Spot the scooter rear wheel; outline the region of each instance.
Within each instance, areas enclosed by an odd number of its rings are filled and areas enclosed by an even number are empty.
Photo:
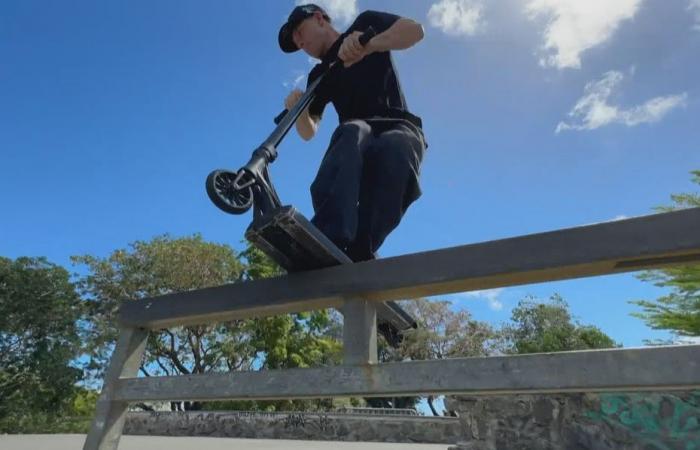
[[[227,213],[232,214],[242,214],[249,210],[253,203],[253,195],[252,186],[247,186],[242,189],[238,189],[233,185],[238,173],[225,170],[214,170],[208,176],[206,180],[206,190],[210,199],[218,208]]]

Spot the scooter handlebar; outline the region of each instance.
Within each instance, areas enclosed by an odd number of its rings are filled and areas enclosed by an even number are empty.
[[[364,47],[376,34],[375,30],[371,27],[367,27],[369,28],[360,36],[359,40],[360,44]],[[277,115],[274,119],[274,124],[279,124],[288,112],[285,108],[282,112]],[[336,62],[340,60],[338,59]]]
[[[289,111],[286,109],[285,109],[280,113],[273,119],[275,124],[278,125],[287,113]]]

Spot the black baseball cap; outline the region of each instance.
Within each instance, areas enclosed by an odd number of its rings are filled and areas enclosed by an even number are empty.
[[[296,6],[290,14],[286,23],[279,29],[278,40],[280,48],[286,53],[290,53],[295,52],[299,49],[293,41],[293,33],[295,29],[302,21],[311,16],[317,11],[321,12],[326,19],[330,21],[330,19],[324,10],[317,5],[313,4],[307,4]]]

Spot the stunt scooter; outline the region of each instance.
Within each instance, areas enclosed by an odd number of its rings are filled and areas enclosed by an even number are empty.
[[[332,77],[336,71],[342,69],[342,61],[336,59],[308,88],[291,111],[284,110],[274,120],[277,126],[269,137],[255,150],[247,164],[235,172],[223,169],[212,171],[206,179],[206,191],[211,201],[224,212],[237,215],[242,214],[253,208],[253,220],[245,234],[246,239],[261,250],[289,273],[317,269],[343,264],[353,264],[352,260],[309,221],[292,205],[283,206],[270,178],[269,166],[277,157],[277,148],[299,116],[315,97],[317,91],[323,80]],[[377,306],[377,328],[391,346],[396,346],[402,341],[402,331],[417,327],[416,321],[395,302],[385,302]],[[363,46],[376,34],[370,27],[359,39]]]

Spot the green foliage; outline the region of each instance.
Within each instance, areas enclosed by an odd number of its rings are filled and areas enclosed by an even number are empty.
[[[652,328],[669,330],[681,336],[700,336],[700,264],[674,266],[663,269],[643,272],[638,276],[641,280],[652,283],[659,287],[670,289],[670,293],[653,301],[639,300],[630,302],[642,307],[642,312],[636,312],[631,315],[642,319]],[[700,207],[700,194],[696,193],[672,194],[673,205],[669,206],[657,207],[657,211],[669,211],[693,207]],[[693,176],[692,181],[700,185],[700,170],[691,172]]]
[[[251,280],[275,277],[283,274],[284,270],[280,267],[262,251],[250,243],[247,243],[246,248],[240,255],[245,263],[242,278],[246,280]]]
[[[84,336],[91,359],[88,368],[96,379],[102,375],[117,336],[116,315],[121,302],[219,285],[239,281],[243,272],[243,266],[230,246],[206,242],[198,235],[175,239],[165,235],[149,241],[137,241],[125,249],[116,249],[106,259],[88,255],[73,257],[74,263],[87,265],[88,273],[80,279],[78,284],[86,301],[88,320]],[[182,327],[150,333],[142,371],[146,375],[165,375],[199,373],[250,368],[254,356],[246,321],[235,321],[205,326]]]
[[[64,415],[60,414],[41,412],[16,412],[0,420],[0,433],[17,434],[86,434],[89,429],[91,421],[91,417]]]
[[[620,345],[616,344],[612,339],[598,328],[593,326],[578,326],[576,333],[583,349],[602,349],[606,348],[619,347]]]
[[[63,408],[55,411],[32,411],[28,410],[16,411],[0,420],[0,432],[6,432],[15,434],[30,433],[54,434],[59,433],[83,434],[87,433],[96,407],[96,403],[99,393],[85,388],[75,387],[73,398],[69,400]]]
[[[670,330],[681,336],[700,336],[700,265],[685,265],[659,270],[645,272],[639,275],[640,280],[652,282],[659,287],[670,288],[671,292],[652,301],[640,300],[630,302],[642,307],[642,312],[636,312],[631,315],[643,319],[652,329],[663,329]]]
[[[81,314],[81,303],[65,269],[49,262],[44,258],[32,258],[22,257],[15,260],[0,257],[0,431],[13,431],[18,423],[29,415],[53,415],[68,409],[75,390],[74,385],[81,377],[81,372],[69,364],[80,352],[80,343],[76,324]]]
[[[278,369],[327,365],[340,362],[342,354],[341,342],[329,335],[337,325],[337,317],[330,314],[329,310],[315,311],[269,317],[253,320],[251,328],[253,344],[258,351],[265,352],[263,367],[267,369]],[[283,270],[260,250],[250,244],[241,255],[246,262],[243,277],[246,281],[282,275]]]
[[[473,320],[468,311],[461,309],[455,309],[450,301],[431,301],[424,299],[401,301],[401,306],[418,322],[418,328],[405,332],[403,341],[398,348],[391,348],[382,337],[379,341],[379,349],[380,361],[384,362],[410,360],[428,360],[475,356],[486,356],[492,352],[498,334],[486,323]],[[400,397],[398,398],[377,398],[365,399],[369,405],[377,407],[415,408],[421,397]],[[433,404],[434,396],[428,396],[427,401],[434,415],[439,415]]]
[[[700,207],[700,193],[694,192],[696,193],[691,193],[671,194],[672,205],[660,206],[653,208],[657,211],[664,212],[674,211],[689,208]],[[696,184],[700,185],[700,170],[695,170],[690,172],[692,176],[691,181]]]
[[[262,357],[261,369],[302,368],[338,364],[342,361],[342,343],[333,335],[338,326],[338,315],[332,315],[328,309],[315,311],[282,315],[250,320],[251,344]],[[246,263],[243,275],[244,281],[279,276],[284,272],[278,265],[257,248],[249,244],[241,255]],[[286,400],[248,403],[246,409],[253,409],[269,411],[319,410],[331,408],[332,404],[330,399],[312,401]]]
[[[85,333],[91,357],[90,368],[97,377],[105,367],[117,333],[115,328],[117,308],[121,302],[195,289],[280,275],[283,271],[259,250],[249,245],[239,256],[228,246],[206,242],[198,235],[178,239],[162,236],[147,242],[134,242],[129,248],[115,250],[106,258],[88,256],[75,257],[73,261],[87,265],[88,274],[79,281],[81,291],[87,300],[90,324]],[[149,335],[145,357],[140,369],[145,376],[188,374],[316,366],[339,362],[341,353],[339,341],[326,335],[327,330],[335,326],[327,311],[304,313],[160,330]],[[247,409],[298,409],[304,407],[304,402],[238,402]],[[185,403],[187,408],[200,409],[202,403]],[[206,407],[231,405],[231,402],[216,402]]]
[[[572,321],[567,304],[559,295],[555,293],[546,304],[531,297],[521,300],[517,306],[512,312],[511,323],[503,327],[502,332],[505,343],[505,352],[518,354],[552,352],[604,348],[609,348],[618,346],[613,340],[599,329],[592,326],[584,326]]]
[[[450,301],[429,301],[425,299],[417,299],[402,302],[402,307],[418,321],[418,328],[405,333],[403,342],[397,351],[402,359],[421,360],[426,360],[478,356],[485,356],[492,352],[492,344],[497,335],[489,324],[473,320],[470,313],[463,309],[455,309]]]
[[[92,417],[95,411],[97,401],[99,396],[99,392],[82,388],[78,388],[73,399],[71,407],[71,415],[78,417]]]

